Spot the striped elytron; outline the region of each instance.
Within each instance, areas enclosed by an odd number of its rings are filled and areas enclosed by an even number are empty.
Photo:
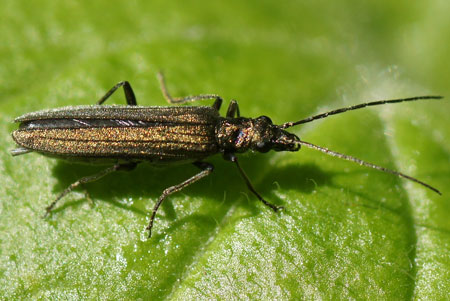
[[[376,101],[331,111],[294,122],[288,122],[281,125],[274,125],[269,117],[247,118],[241,117],[237,101],[231,100],[225,118],[218,113],[223,101],[219,96],[212,94],[174,98],[167,91],[162,74],[158,74],[162,90],[169,103],[183,103],[198,100],[215,99],[213,106],[144,107],[138,106],[133,90],[127,81],[120,82],[112,88],[94,106],[79,106],[40,111],[26,114],[15,119],[20,124],[18,129],[12,133],[13,139],[20,146],[12,151],[12,155],[18,155],[30,152],[36,152],[53,157],[96,163],[109,163],[110,167],[96,174],[81,178],[63,191],[46,209],[46,216],[50,213],[58,201],[79,185],[97,180],[110,173],[120,170],[131,170],[141,162],[146,161],[152,164],[191,163],[200,168],[200,172],[181,183],[165,189],[155,205],[147,228],[150,236],[156,213],[162,202],[171,194],[178,191],[208,175],[213,171],[213,165],[202,160],[220,152],[225,159],[234,163],[252,193],[266,205],[275,211],[281,208],[265,200],[255,189],[239,164],[236,154],[250,150],[259,152],[278,151],[298,151],[302,145],[321,151],[327,154],[399,176],[416,182],[440,194],[437,189],[419,180],[399,172],[375,165],[353,157],[335,152],[302,140],[297,136],[284,130],[290,127],[340,113],[370,106],[426,99],[438,99],[443,97],[437,96],[423,96],[408,98]],[[127,103],[125,106],[108,106],[102,105],[119,87],[123,87]]]

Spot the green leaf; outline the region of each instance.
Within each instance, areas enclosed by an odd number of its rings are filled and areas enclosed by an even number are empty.
[[[240,155],[240,161],[259,192],[267,199],[286,208],[276,214],[259,202],[247,189],[234,166],[217,155],[209,160],[216,167],[213,175],[170,197],[158,212],[152,239],[148,240],[145,228],[154,204],[163,190],[188,178],[198,170],[191,165],[181,165],[160,169],[143,163],[135,171],[117,173],[84,187],[93,202],[89,202],[82,188],[64,198],[49,219],[41,219],[45,207],[67,186],[83,176],[95,173],[103,167],[71,164],[34,154],[12,157],[8,152],[15,147],[10,133],[17,127],[10,121],[26,112],[69,105],[92,104],[119,80],[130,80],[140,105],[166,105],[155,78],[157,70],[164,69],[172,95],[216,93],[228,100],[237,99],[243,116],[269,115],[276,124],[298,120],[317,113],[370,100],[430,94],[449,96],[449,3],[441,1],[312,1],[245,1],[137,1],[118,3],[87,1],[6,1],[0,13],[0,94],[1,148],[0,163],[0,295],[7,299],[137,299],[381,299],[445,299],[450,293],[450,189],[448,183],[450,172],[450,106],[447,99],[392,105],[346,113],[291,129],[304,140],[412,175],[442,190],[442,197],[419,185],[304,148],[299,152]],[[121,91],[110,102],[125,103]]]

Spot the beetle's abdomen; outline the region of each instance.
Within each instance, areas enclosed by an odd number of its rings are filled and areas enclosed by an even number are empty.
[[[13,138],[19,145],[27,149],[49,155],[75,159],[113,158],[135,160],[146,160],[156,163],[162,163],[178,161],[193,161],[202,159],[217,152],[218,148],[215,139],[215,126],[217,117],[214,111],[207,107],[197,107],[202,110],[191,109],[196,107],[180,107],[164,108],[163,114],[151,108],[143,108],[139,111],[136,107],[122,107],[122,114],[118,114],[117,107],[113,107],[115,112],[107,112],[100,116],[96,112],[86,116],[86,112],[77,115],[75,109],[64,113],[71,118],[61,118],[60,111],[43,114],[38,112],[34,115],[19,119],[21,123],[19,129],[13,132]],[[113,113],[117,114],[111,119],[106,118]],[[109,107],[101,107],[103,111]],[[206,112],[203,108],[207,108]]]

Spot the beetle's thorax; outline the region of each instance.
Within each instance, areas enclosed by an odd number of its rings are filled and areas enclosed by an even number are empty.
[[[270,150],[281,151],[296,151],[300,149],[300,144],[296,143],[299,139],[296,135],[290,133],[282,129],[278,125],[273,125],[271,119],[265,116],[255,118],[246,118],[242,117],[234,118],[221,118],[216,128],[216,140],[221,150],[228,152],[233,152],[241,153],[250,150],[261,152],[266,152]]]

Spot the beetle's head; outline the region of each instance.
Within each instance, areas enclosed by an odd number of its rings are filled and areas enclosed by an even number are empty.
[[[273,124],[270,118],[266,116],[260,116],[260,117],[253,119],[254,123],[254,132],[251,149],[263,153],[270,151],[268,150],[283,151],[298,151],[300,148],[300,144],[296,142],[299,141],[299,137],[282,129],[278,126]]]
[[[300,149],[299,138],[295,135],[284,130],[279,125],[274,125],[269,117],[265,116],[261,116],[253,119],[240,117],[238,118],[224,119],[217,131],[218,143],[224,150],[234,152],[244,152],[248,150],[251,150],[263,153],[273,150],[278,151],[297,151]]]

